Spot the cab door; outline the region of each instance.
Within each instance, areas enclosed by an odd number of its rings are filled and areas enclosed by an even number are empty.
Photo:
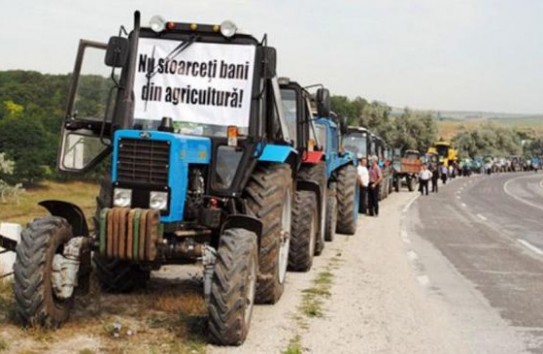
[[[71,173],[82,173],[92,168],[106,157],[111,151],[112,122],[114,101],[117,93],[116,73],[109,67],[105,65],[104,60],[108,44],[85,40],[80,40],[70,88],[65,118],[61,132],[61,144],[57,161],[58,170]]]

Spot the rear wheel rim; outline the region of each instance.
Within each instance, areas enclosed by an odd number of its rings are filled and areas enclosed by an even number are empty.
[[[249,272],[247,280],[247,289],[245,299],[246,304],[244,316],[244,321],[247,326],[250,322],[255,297],[256,289],[257,267],[255,259],[252,256],[249,266]]]
[[[316,229],[317,231],[318,227],[316,224],[317,220],[318,221],[315,215],[315,213],[312,213],[312,217],[310,231],[310,243],[309,247],[310,251],[310,256],[314,254],[315,254],[316,246]]]
[[[279,258],[278,263],[278,273],[279,283],[283,283],[285,279],[287,270],[290,240],[291,220],[291,194],[288,188],[285,194],[285,199],[283,203],[282,215],[281,220],[280,243],[278,255]]]

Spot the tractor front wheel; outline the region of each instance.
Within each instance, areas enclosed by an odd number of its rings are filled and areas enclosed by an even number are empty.
[[[249,329],[255,297],[258,266],[258,249],[256,235],[252,232],[242,229],[237,228],[226,230],[220,239],[214,271],[208,308],[209,314],[208,324],[211,340],[220,345],[239,345],[243,343],[247,335]]]
[[[72,228],[65,219],[53,216],[48,216],[29,223],[27,227],[21,234],[21,239],[16,248],[16,260],[14,266],[14,291],[16,303],[16,310],[25,325],[49,328],[57,328],[68,319],[74,300],[73,294],[64,300],[56,296],[53,287],[53,261],[56,255],[62,255],[63,247],[72,237]]]

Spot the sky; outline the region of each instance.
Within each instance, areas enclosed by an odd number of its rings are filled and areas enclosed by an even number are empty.
[[[24,69],[50,73],[69,73],[73,68],[78,41],[82,38],[104,42],[117,33],[120,25],[132,28],[134,10],[141,10],[143,25],[155,14],[180,22],[219,23],[227,19],[234,21],[239,27],[259,38],[267,33],[269,44],[278,48],[278,75],[290,77],[304,85],[323,83],[333,94],[381,101],[395,107],[410,107],[415,109],[485,111],[517,113],[543,113],[543,1],[538,0],[241,0],[27,0],[0,0],[0,70]]]

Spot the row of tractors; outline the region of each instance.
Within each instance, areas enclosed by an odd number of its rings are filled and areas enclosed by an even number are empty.
[[[248,334],[254,304],[275,304],[283,295],[287,271],[309,271],[313,260],[338,233],[353,235],[357,226],[359,195],[356,155],[342,148],[342,136],[350,132],[343,119],[330,112],[330,93],[323,86],[313,92],[293,80],[277,77],[277,50],[247,34],[240,33],[232,22],[227,21],[220,25],[168,22],[159,17],[152,18],[149,27],[140,26],[140,13],[135,12],[133,29],[127,34],[124,27],[106,43],[84,40],[79,43],[58,156],[58,169],[66,173],[81,174],[106,164],[108,171],[102,180],[91,224],[79,206],[64,201],[47,200],[40,203],[50,214],[29,223],[17,244],[0,235],[0,245],[16,251],[14,270],[14,291],[17,312],[25,325],[55,328],[67,321],[77,295],[88,292],[92,270],[104,291],[126,293],[144,285],[150,278],[150,272],[169,264],[201,264],[203,269],[203,291],[208,307],[208,328],[211,341],[221,345],[241,345]],[[103,94],[104,103],[100,110],[88,110],[80,104],[89,53],[101,53],[104,68],[108,70],[109,85]],[[384,145],[377,140],[368,142],[367,154],[374,150],[384,154]],[[389,175],[382,195],[386,196],[391,186],[391,179]]]

